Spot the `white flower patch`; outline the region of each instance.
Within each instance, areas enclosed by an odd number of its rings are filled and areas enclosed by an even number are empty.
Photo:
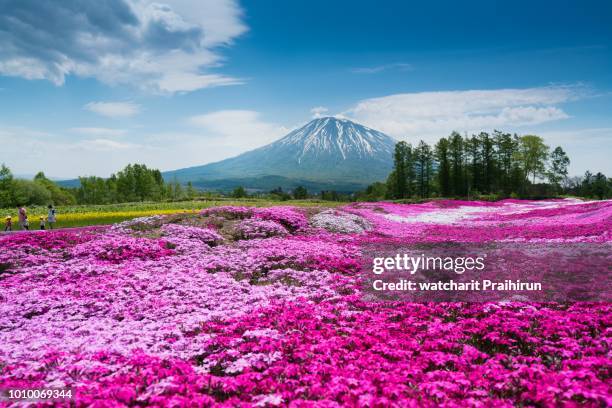
[[[432,211],[413,215],[414,216],[402,216],[394,214],[387,214],[383,216],[387,219],[395,222],[406,223],[415,223],[437,224],[448,225],[457,223],[473,216],[487,212],[494,212],[500,210],[495,207],[461,206],[461,207],[445,209],[436,209]]]
[[[120,223],[114,224],[110,229],[119,233],[125,233],[129,234],[133,232],[132,228],[135,227],[154,228],[160,225],[163,221],[165,217],[160,215],[154,215],[152,216],[140,217],[124,221]]]
[[[325,229],[331,232],[344,233],[361,233],[372,228],[370,224],[367,220],[357,215],[333,210],[326,210],[313,216],[310,221],[312,226]]]
[[[243,338],[269,338],[276,339],[280,337],[280,333],[277,330],[268,328],[263,328],[265,329],[248,330],[243,333]]]
[[[278,360],[282,357],[281,353],[277,351],[268,354],[260,353],[249,353],[231,363],[225,370],[226,373],[234,374],[242,372],[246,368],[253,366],[269,365]]]
[[[270,394],[268,395],[258,395],[253,398],[254,406],[258,407],[275,406],[281,405],[283,402],[283,397],[277,394]]]

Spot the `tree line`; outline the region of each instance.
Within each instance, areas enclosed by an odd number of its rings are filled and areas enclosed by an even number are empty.
[[[0,208],[15,207],[19,205],[47,205],[53,203],[57,205],[68,205],[76,203],[76,199],[72,193],[66,189],[59,186],[54,182],[46,177],[43,172],[38,172],[32,180],[16,179],[8,167],[3,164],[0,167]]]
[[[107,178],[103,178],[95,176],[79,177],[79,187],[73,190],[76,199],[79,204],[104,204],[128,202],[176,200],[193,198],[198,194],[190,181],[185,187],[177,181],[165,182],[160,171],[156,169],[149,169],[145,164],[129,164],[123,169]]]
[[[612,194],[612,181],[602,173],[592,174],[588,171],[583,178],[568,178],[569,157],[561,147],[549,148],[538,135],[518,135],[496,131],[491,134],[484,132],[468,137],[455,132],[449,136],[441,139],[432,147],[422,140],[415,146],[403,141],[397,143],[393,155],[393,170],[385,183],[374,183],[358,194],[357,199],[369,200],[386,198],[395,199],[440,197],[493,198],[515,197],[520,198],[540,198],[566,194],[592,198],[609,198]]]
[[[0,168],[0,208],[14,207],[20,205],[35,205],[108,204],[128,202],[174,200],[195,198],[199,194],[190,182],[184,186],[177,182],[165,182],[159,170],[151,169],[142,164],[131,164],[108,178],[104,178],[95,176],[79,177],[79,186],[74,188],[62,187],[46,177],[41,171],[31,180],[27,180],[15,178],[9,168],[3,164]]]
[[[612,197],[612,180],[601,173],[592,174],[588,170],[583,177],[568,177],[569,158],[561,147],[549,148],[540,137],[533,135],[518,135],[496,131],[491,134],[484,132],[468,137],[455,132],[437,142],[433,147],[422,140],[415,146],[403,141],[396,143],[393,155],[393,169],[385,182],[374,183],[362,191],[352,195],[329,190],[312,195],[302,185],[289,192],[279,188],[263,193],[249,194],[242,186],[229,193],[233,198],[255,197],[279,200],[302,199],[314,197],[331,201],[343,201],[443,197],[493,199],[509,197],[526,198],[542,198],[563,194],[600,199]],[[61,187],[40,172],[31,180],[16,179],[5,165],[0,165],[0,208],[13,207],[19,205],[35,205],[106,204],[130,202],[192,199],[202,194],[189,182],[185,186],[176,181],[165,182],[160,171],[141,164],[131,164],[108,178],[93,176],[79,178],[79,186],[73,188]]]
[[[170,182],[164,181],[161,172],[157,169],[151,169],[143,164],[129,164],[123,169],[107,178],[93,176],[79,177],[79,187],[63,187],[48,178],[41,172],[36,175],[33,180],[27,180],[15,178],[9,168],[4,165],[0,166],[0,208],[5,208],[26,205],[36,205],[109,204],[148,201],[169,201],[188,200],[202,197],[211,198],[218,198],[224,195],[220,193],[198,191],[190,181],[183,185],[175,180]],[[284,191],[280,186],[268,192],[247,193],[246,189],[240,185],[227,195],[233,198],[244,198],[248,197],[282,201],[297,199],[306,199],[314,197],[304,186],[298,186],[290,191]],[[321,192],[321,198],[332,200],[348,200],[346,196],[333,192]]]

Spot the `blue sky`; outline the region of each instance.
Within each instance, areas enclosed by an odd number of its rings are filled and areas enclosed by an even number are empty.
[[[612,15],[612,3],[605,1],[555,1],[470,2],[332,1],[135,0],[71,1],[0,0],[0,141],[4,149],[0,158],[18,174],[32,174],[41,169],[55,178],[91,174],[106,176],[133,161],[166,170],[213,162],[270,142],[318,115],[340,115],[416,144],[420,138],[432,143],[454,130],[471,133],[496,129],[542,135],[551,146],[562,145],[572,159],[571,174],[581,174],[587,169],[612,174]]]

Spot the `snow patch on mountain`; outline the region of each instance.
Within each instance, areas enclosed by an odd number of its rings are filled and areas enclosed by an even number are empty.
[[[332,155],[336,154],[344,160],[351,158],[364,158],[373,156],[377,154],[391,154],[394,142],[390,137],[380,132],[344,119],[329,117],[312,120],[306,125],[290,133],[275,143],[282,145],[300,146],[299,153],[296,158],[298,163],[302,162],[305,156],[312,155],[318,156],[324,153]]]

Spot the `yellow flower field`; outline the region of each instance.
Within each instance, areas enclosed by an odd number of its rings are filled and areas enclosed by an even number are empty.
[[[112,224],[134,218],[155,215],[175,214],[184,212],[189,213],[195,213],[205,208],[225,205],[242,206],[255,206],[286,205],[305,207],[318,206],[335,206],[341,204],[339,203],[310,200],[277,201],[249,199],[241,200],[200,200],[177,202],[154,203],[150,202],[101,205],[61,206],[57,207],[56,228],[80,227],[80,226]],[[46,207],[32,207],[27,209],[31,229],[38,229],[40,224],[39,218],[48,216]],[[13,230],[18,229],[16,209],[4,209],[4,214],[0,213],[3,220],[6,215],[13,216]]]

